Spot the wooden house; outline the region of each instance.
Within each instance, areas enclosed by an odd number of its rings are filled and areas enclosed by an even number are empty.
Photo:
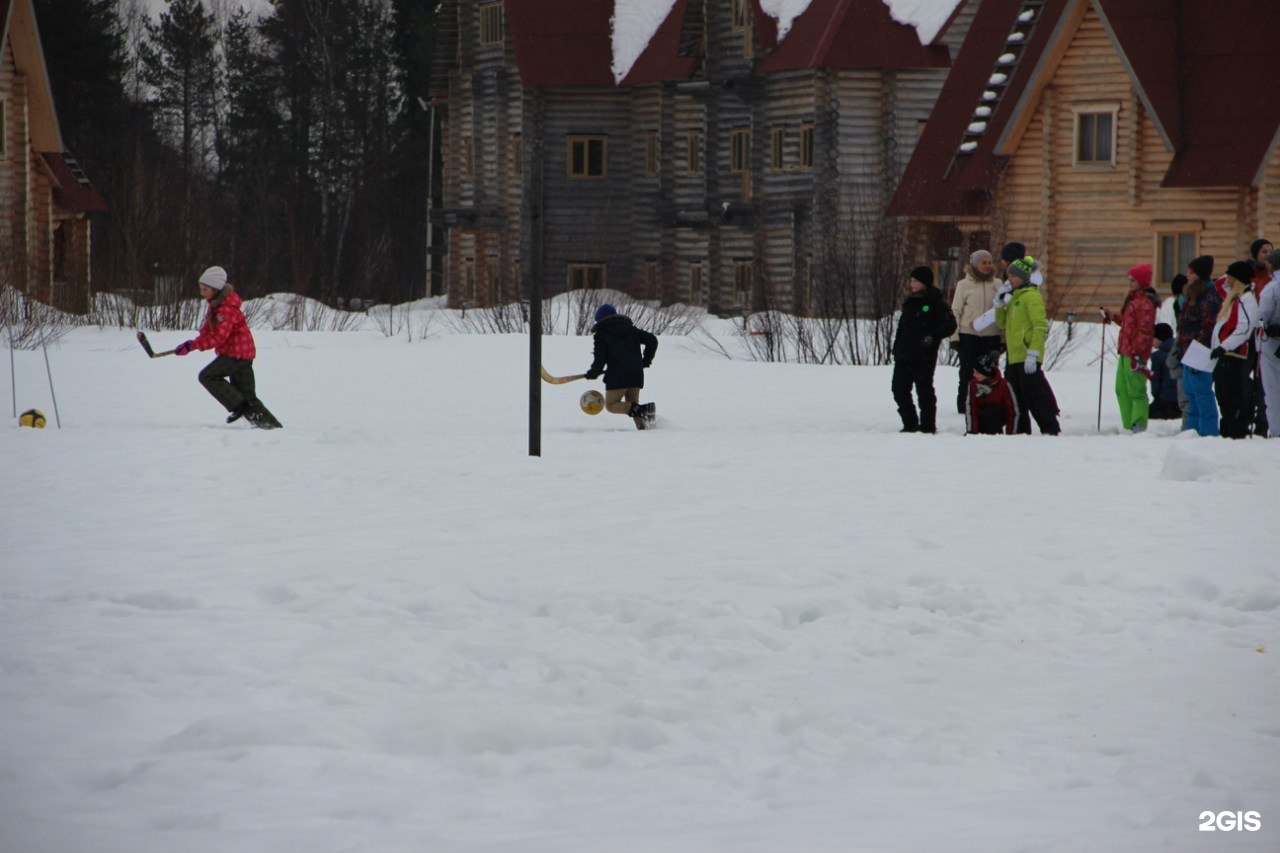
[[[914,221],[922,250],[932,258],[965,257],[976,246],[998,248],[1006,239],[1022,242],[1046,267],[1048,302],[1058,315],[1095,316],[1098,305],[1117,306],[1123,298],[1127,270],[1137,263],[1152,263],[1159,291],[1168,296],[1168,281],[1196,255],[1214,255],[1219,273],[1232,261],[1245,257],[1254,238],[1280,235],[1280,62],[1257,26],[1275,16],[1275,2],[1260,0],[968,0],[976,8],[968,36],[889,210]]]
[[[47,304],[82,313],[88,310],[90,290],[90,223],[86,215],[107,208],[63,145],[31,0],[0,0],[0,21],[3,25],[0,55],[0,280]]]
[[[614,3],[603,0],[452,0],[443,6],[432,101],[448,111],[443,124],[443,205],[433,216],[445,229],[444,274],[451,304],[489,305],[526,296],[532,275],[540,275],[545,295],[582,288],[612,287],[642,298],[703,305],[731,314],[769,307],[815,311],[827,267],[822,258],[832,244],[869,245],[857,255],[860,273],[873,276],[882,265],[870,248],[884,211],[946,77],[952,44],[958,47],[969,18],[959,13],[931,44],[922,44],[914,28],[894,21],[883,0],[814,0],[792,21],[781,24],[755,0],[676,0],[631,64],[619,68],[612,25]]]

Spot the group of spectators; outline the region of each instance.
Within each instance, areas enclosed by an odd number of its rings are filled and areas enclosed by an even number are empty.
[[[1232,262],[1222,277],[1213,278],[1214,257],[1198,256],[1170,283],[1173,295],[1163,307],[1153,285],[1151,264],[1139,264],[1127,271],[1128,293],[1118,313],[1102,307],[1102,322],[1119,326],[1114,390],[1124,431],[1143,432],[1151,419],[1181,419],[1183,430],[1194,430],[1200,435],[1234,438],[1280,436],[1280,252],[1266,238],[1251,245],[1248,259]],[[1058,403],[1042,368],[1048,327],[1040,266],[1021,243],[1007,243],[996,258],[986,250],[974,251],[949,307],[934,284],[930,267],[913,269],[894,341],[892,391],[905,432],[937,432],[937,401],[932,382],[941,340],[949,337],[960,359],[956,411],[965,416],[967,433],[1030,433],[1033,418],[1042,434],[1059,434]],[[1006,375],[1000,375],[1000,352],[1006,352]]]

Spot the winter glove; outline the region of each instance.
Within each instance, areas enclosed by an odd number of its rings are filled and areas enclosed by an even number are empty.
[[[1129,355],[1130,365],[1130,370],[1136,372],[1142,369],[1139,359],[1136,355]]]
[[[928,348],[933,346],[935,342],[934,336],[930,335],[925,335],[921,340],[923,347]]]
[[[1144,376],[1147,381],[1151,381],[1153,377],[1152,371],[1144,365],[1136,368],[1135,372],[1137,372]]]
[[[1211,354],[1211,359],[1215,360],[1220,358],[1225,355],[1225,349],[1221,346],[1217,346],[1212,349]]]
[[[993,307],[999,308],[1007,304],[1011,300],[1012,286],[1006,282],[997,291],[993,300]]]
[[[184,356],[191,352],[194,348],[194,341],[188,340],[177,346],[174,351],[174,354],[178,356]]]
[[[645,370],[651,367],[651,361],[646,360],[642,362],[642,366]]]
[[[600,374],[589,370],[583,374],[584,378],[591,380],[598,378]]]
[[[1113,321],[1113,317],[1110,311],[1105,308],[1099,308],[1103,325],[1110,325]]]
[[[1028,350],[1024,364],[1024,373],[1029,375],[1035,373],[1037,369],[1037,364],[1039,353],[1033,350]]]
[[[1032,285],[1038,287],[1042,285],[1044,281],[1043,276],[1039,269],[1037,264],[1036,268],[1033,271],[1029,280]]]

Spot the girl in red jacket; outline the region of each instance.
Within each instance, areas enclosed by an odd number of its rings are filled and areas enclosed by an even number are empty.
[[[1119,319],[1107,309],[1101,309],[1104,323],[1118,322],[1120,326],[1115,391],[1124,430],[1139,433],[1146,430],[1149,417],[1149,399],[1147,395],[1147,381],[1152,377],[1147,362],[1151,355],[1154,343],[1154,330],[1159,301],[1152,286],[1152,268],[1150,264],[1139,264],[1129,270],[1127,276],[1129,289]]]
[[[214,350],[217,357],[199,373],[199,381],[228,412],[227,422],[231,423],[245,416],[255,427],[274,428],[282,426],[257,399],[253,363],[256,353],[255,342],[241,308],[242,300],[228,281],[226,271],[217,265],[205,270],[198,279],[201,297],[209,304],[209,311],[197,337],[180,344],[174,351],[175,355],[184,356],[194,350]]]

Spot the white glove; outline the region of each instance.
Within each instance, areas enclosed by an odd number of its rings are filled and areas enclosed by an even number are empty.
[[[993,300],[993,307],[998,308],[1008,304],[1011,299],[1011,294],[1013,289],[1011,285],[1006,282],[997,291]]]
[[[1024,374],[1034,374],[1037,369],[1037,363],[1039,355],[1038,351],[1028,350],[1026,358],[1024,362]]]
[[[1044,281],[1043,275],[1041,273],[1038,268],[1033,271],[1029,281],[1034,286],[1041,286]]]

